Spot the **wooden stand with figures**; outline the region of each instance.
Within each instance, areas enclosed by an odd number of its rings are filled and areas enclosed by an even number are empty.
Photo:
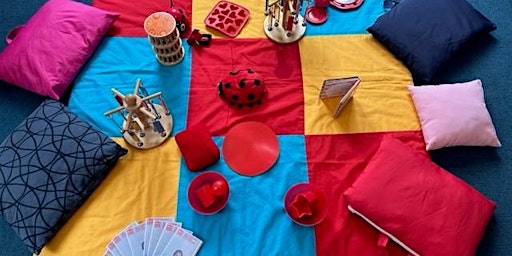
[[[120,106],[108,111],[103,114],[115,122],[121,131],[125,140],[131,145],[137,148],[143,149],[147,149],[155,147],[163,143],[170,136],[173,126],[173,120],[169,110],[163,100],[161,91],[150,95],[149,95],[138,78],[133,93],[125,95],[113,88],[111,89],[114,94],[114,97],[120,105]],[[122,117],[122,125],[112,116],[116,113]],[[158,100],[160,104],[155,104],[154,100]]]
[[[306,22],[300,13],[303,0],[270,0],[275,2],[269,3],[269,0],[266,0],[264,26],[264,30],[267,37],[276,42],[285,44],[295,42],[302,38],[306,30]]]

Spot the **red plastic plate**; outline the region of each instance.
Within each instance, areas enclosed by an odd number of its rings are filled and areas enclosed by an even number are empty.
[[[236,172],[242,175],[251,176],[256,176],[266,171],[272,167],[277,160],[279,153],[279,146],[276,134],[266,125],[260,122],[250,121],[237,124],[228,131],[223,142],[222,149],[224,159],[228,166]]]
[[[228,182],[225,177],[221,174],[217,172],[213,171],[207,171],[200,174],[193,178],[189,185],[187,194],[189,203],[193,209],[199,213],[204,214],[213,214],[218,212],[224,208],[227,203],[229,196],[229,187]],[[216,198],[215,202],[205,207],[204,204],[199,197],[200,192],[198,190],[204,186],[211,186],[219,181],[225,182],[223,183],[227,185],[227,193],[225,190],[223,194],[219,194],[213,189],[211,196]]]
[[[365,0],[331,0],[330,4],[335,7],[342,10],[346,10],[358,8],[363,2]]]
[[[213,8],[207,16],[204,21],[207,27],[214,29],[224,34],[229,37],[236,37],[249,19],[250,14],[249,10],[237,4],[231,2],[225,1],[219,1]]]
[[[287,192],[284,199],[284,206],[287,213],[290,218],[295,222],[301,225],[307,226],[311,226],[315,225],[319,223],[326,217],[328,209],[328,204],[327,199],[325,195],[321,189],[314,185],[309,183],[299,183],[292,186]],[[310,208],[313,214],[300,218],[296,218],[291,212],[290,206],[296,197],[299,193],[309,192],[313,192],[316,198],[310,204]]]
[[[327,13],[324,7],[320,7],[312,6],[314,7],[309,7],[306,9],[305,16],[306,20],[313,24],[320,24],[326,21],[327,17]]]

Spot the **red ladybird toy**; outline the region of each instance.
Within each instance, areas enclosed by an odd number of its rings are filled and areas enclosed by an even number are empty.
[[[178,8],[173,6],[173,1],[171,0],[171,8],[166,11],[173,16],[175,18],[176,22],[176,27],[180,34],[180,37],[183,38],[188,37],[188,34],[190,30],[190,23],[187,18],[185,14],[185,12],[182,8]]]
[[[218,85],[219,95],[231,105],[242,109],[244,106],[251,107],[261,104],[266,92],[266,86],[261,76],[250,69],[243,70],[231,71]]]

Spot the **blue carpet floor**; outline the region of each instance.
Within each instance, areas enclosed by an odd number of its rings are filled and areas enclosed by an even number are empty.
[[[4,82],[0,80],[0,140],[2,140],[27,116],[46,98],[29,92]],[[4,38],[11,29],[26,22],[40,6],[46,2],[45,0],[0,0],[0,49],[3,49],[6,45]],[[32,255],[28,250],[24,244],[2,218],[0,218],[0,256],[28,256]],[[80,2],[91,4],[92,0],[81,0]]]
[[[468,0],[474,7],[482,12],[497,25],[497,30],[491,33],[491,36],[483,38],[475,44],[470,46],[465,55],[458,56],[449,69],[445,70],[442,77],[446,82],[455,81],[465,81],[477,78],[481,79],[484,85],[485,99],[499,137],[503,145],[500,149],[463,147],[447,148],[431,152],[434,162],[445,168],[472,185],[485,195],[497,203],[496,211],[479,246],[477,255],[490,255],[501,256],[512,255],[512,213],[512,126],[509,118],[512,117],[512,105],[509,101],[512,97],[512,89],[511,85],[512,71],[512,1],[498,1]]]
[[[486,101],[503,146],[499,149],[462,147],[447,148],[431,152],[433,160],[440,165],[472,185],[488,197],[496,202],[498,207],[482,241],[478,249],[477,255],[484,256],[501,256],[512,255],[512,199],[512,127],[509,119],[512,115],[512,104],[507,100],[512,100],[512,39],[512,1],[482,0],[468,0],[474,7],[482,12],[497,25],[497,30],[473,45],[469,46],[465,55],[460,55],[443,73],[439,82],[449,82],[466,81],[478,78],[483,81]],[[0,140],[6,137],[9,132],[25,117],[42,102],[44,98],[0,81]],[[23,24],[45,0],[0,0],[0,50],[5,47],[4,37],[10,29],[17,25]],[[30,255],[22,243],[4,221],[0,218],[0,256],[26,256]]]

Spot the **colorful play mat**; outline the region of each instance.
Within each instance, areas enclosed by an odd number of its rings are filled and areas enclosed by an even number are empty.
[[[357,216],[350,213],[342,195],[358,177],[376,151],[383,136],[389,133],[420,152],[425,148],[415,108],[406,88],[413,81],[406,67],[365,30],[384,12],[381,0],[367,0],[354,10],[340,10],[330,5],[326,7],[328,19],[320,25],[306,24],[305,36],[291,44],[277,44],[268,39],[264,32],[265,1],[232,1],[248,10],[249,18],[233,39],[203,23],[218,1],[175,0],[173,5],[184,9],[194,29],[214,35],[209,47],[190,46],[183,39],[184,57],[177,65],[167,66],[158,63],[142,23],[149,14],[169,8],[169,0],[148,1],[94,0],[94,6],[121,14],[75,81],[69,100],[70,110],[129,149],[128,155],[122,158],[101,185],[44,249],[41,255],[101,255],[110,239],[132,221],[141,221],[150,216],[172,216],[204,242],[198,255],[331,255],[334,251],[346,255],[379,255],[384,249],[391,255],[407,255],[406,251],[390,241],[386,249],[378,247],[379,232]],[[103,112],[118,106],[110,89],[115,88],[120,91],[131,91],[137,78],[141,80],[149,94],[161,92],[173,118],[173,129],[170,138],[160,146],[145,150],[133,148],[124,141],[118,127]],[[175,134],[201,122],[207,126],[217,147],[224,153],[217,162],[204,170],[219,172],[229,182],[229,199],[218,213],[204,215],[194,210],[188,202],[187,192],[192,180],[205,171],[192,172],[188,170],[174,139]],[[247,175],[241,175],[231,166],[228,152],[222,151],[229,139],[230,130],[244,122],[261,122],[275,134],[275,140],[262,145],[270,145],[268,160]],[[231,70],[253,69],[263,78],[267,90],[261,104],[242,108],[228,104],[219,94],[218,84]],[[328,203],[328,209],[322,221],[316,225],[299,225],[289,217],[284,206],[285,195],[292,186],[300,183],[310,183],[323,192]],[[352,99],[337,118],[331,117],[340,98],[323,100],[318,96],[324,79],[359,76],[361,81]],[[240,135],[257,138],[264,131],[250,126]],[[239,144],[240,152],[248,145]],[[260,159],[255,155],[253,164]]]

